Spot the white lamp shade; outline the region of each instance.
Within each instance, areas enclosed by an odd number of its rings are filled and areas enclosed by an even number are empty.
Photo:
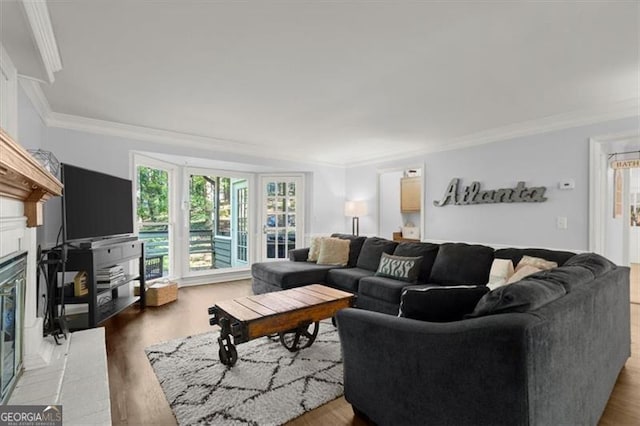
[[[367,213],[367,203],[364,201],[346,201],[345,204],[345,216],[352,217],[356,217],[365,216]]]

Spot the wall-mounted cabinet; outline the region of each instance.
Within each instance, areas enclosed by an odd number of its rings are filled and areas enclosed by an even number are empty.
[[[401,179],[401,213],[419,213],[421,210],[421,183],[422,177],[417,176],[415,177],[405,177]]]

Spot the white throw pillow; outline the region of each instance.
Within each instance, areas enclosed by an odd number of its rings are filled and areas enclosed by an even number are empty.
[[[555,262],[546,260],[546,259],[524,255],[521,259],[516,267],[516,272],[521,268],[527,265],[533,266],[537,268],[542,270],[546,270],[558,267],[558,264]]]
[[[490,274],[489,281],[487,286],[491,290],[503,286],[507,284],[509,279],[514,273],[514,269],[513,262],[509,259],[494,259],[491,269]]]
[[[521,266],[523,267],[518,266],[518,270],[508,279],[507,284],[511,284],[515,282],[519,281],[526,277],[535,273],[544,270],[534,266],[526,264]]]
[[[320,251],[320,248],[322,239],[327,238],[328,237],[318,236],[314,236],[316,237],[312,237],[308,256],[307,261],[312,262],[317,262]]]

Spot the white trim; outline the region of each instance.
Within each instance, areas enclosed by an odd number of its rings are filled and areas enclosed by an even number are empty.
[[[126,124],[61,113],[52,112],[48,117],[46,122],[49,127],[53,127],[80,131],[89,133],[119,137],[173,146],[187,147],[211,151],[235,153],[253,157],[274,159],[335,167],[344,165],[327,162],[309,160],[304,150],[300,149],[296,155],[289,150],[285,153],[263,145],[198,135]]]
[[[428,148],[406,152],[390,151],[382,155],[366,156],[361,155],[358,159],[345,159],[345,163],[351,167],[369,165],[378,163],[404,159],[436,152],[448,151],[491,143],[499,141],[593,124],[636,116],[640,117],[640,98],[636,97],[594,108],[584,109],[569,113],[559,114],[538,119],[512,124],[462,136]]]
[[[479,242],[475,242],[456,240],[447,240],[429,239],[425,239],[421,241],[435,244],[454,243],[463,243],[471,245],[482,245],[497,249],[513,248],[518,249],[525,249],[534,248],[530,246],[522,246],[506,244],[493,243]],[[577,254],[586,252],[585,250],[566,248],[542,247],[534,247],[535,248],[548,250],[559,251],[565,251],[572,252]]]
[[[589,241],[589,250],[596,253],[604,254],[606,245],[605,234],[604,207],[605,203],[606,167],[606,155],[603,151],[602,144],[604,143],[594,138],[590,138],[589,143]]]
[[[62,70],[62,64],[47,5],[46,0],[22,0],[22,4],[26,13],[34,39],[39,50],[50,84],[55,81],[54,73]]]
[[[18,81],[26,95],[30,100],[36,110],[44,123],[46,124],[52,113],[50,105],[41,87],[40,82],[27,76],[19,75]]]
[[[244,270],[226,271],[213,274],[181,278],[177,280],[181,288],[182,287],[205,285],[215,283],[220,283],[240,280],[251,279],[251,273],[249,268]]]
[[[14,139],[18,140],[18,102],[17,79],[17,71],[10,57],[2,45],[0,43],[0,80],[4,80],[0,84],[0,89],[1,93],[0,100],[0,127],[3,127]]]
[[[509,125],[467,135],[423,149],[399,152],[394,148],[390,148],[389,152],[368,156],[361,152],[357,158],[343,158],[339,161],[334,162],[310,160],[304,151],[282,153],[261,145],[190,134],[89,118],[80,116],[59,113],[52,111],[40,86],[34,83],[28,89],[23,87],[34,104],[47,126],[131,139],[173,146],[189,147],[211,151],[220,151],[257,157],[300,162],[317,165],[343,168],[378,164],[398,160],[404,160],[436,152],[442,152],[491,143],[509,139],[636,116],[640,116],[640,98],[634,98],[602,106]]]
[[[590,158],[589,167],[589,251],[595,252],[606,256],[606,211],[607,207],[606,198],[607,172],[607,154],[604,148],[610,144],[616,142],[640,138],[640,134],[636,132],[627,132],[593,137],[589,139]],[[624,249],[628,252],[628,246]]]

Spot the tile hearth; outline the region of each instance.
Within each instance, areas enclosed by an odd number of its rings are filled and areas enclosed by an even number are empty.
[[[65,425],[111,425],[110,401],[104,328],[96,328],[72,333],[62,345],[55,345],[50,363],[47,367],[25,371],[20,378],[9,400],[9,404],[22,405],[50,405],[61,404],[63,408],[63,421]]]

